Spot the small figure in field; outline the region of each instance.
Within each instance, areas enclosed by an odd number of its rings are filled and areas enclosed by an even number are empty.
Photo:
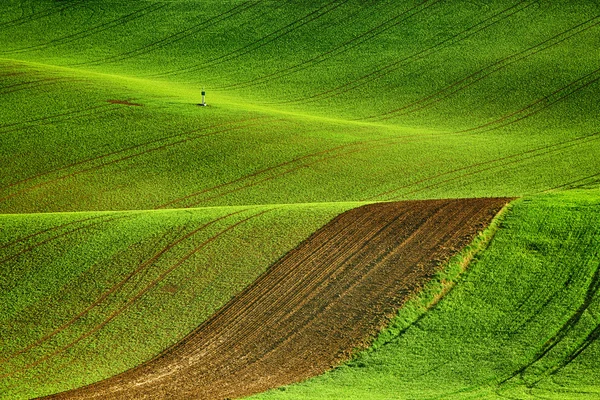
[[[202,100],[200,104],[198,105],[204,107],[204,106],[208,106],[207,105],[205,101],[205,91],[203,87],[201,94],[202,96]]]

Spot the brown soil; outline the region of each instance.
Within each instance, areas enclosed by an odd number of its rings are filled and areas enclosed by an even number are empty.
[[[117,104],[129,106],[143,106],[143,104],[135,103],[133,103],[127,100],[107,100],[107,102],[113,104]]]
[[[145,364],[99,383],[53,396],[62,399],[93,398],[139,399],[143,398],[218,399],[241,397],[315,376],[346,360],[354,350],[365,346],[413,292],[417,291],[439,268],[442,263],[471,241],[476,233],[484,228],[506,203],[507,199],[465,199],[382,203],[364,206],[341,214],[276,263],[255,282],[184,339]]]

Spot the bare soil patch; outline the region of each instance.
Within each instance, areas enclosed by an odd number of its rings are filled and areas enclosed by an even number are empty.
[[[237,398],[305,379],[320,374],[347,359],[355,349],[365,347],[407,299],[435,274],[444,262],[471,241],[478,231],[482,230],[509,200],[505,199],[459,199],[450,200],[413,201],[367,205],[341,214],[277,262],[256,281],[180,342],[146,363],[102,382],[53,396],[60,399],[98,398],[139,399],[145,398],[206,399]]]
[[[127,100],[120,100],[111,99],[107,100],[107,102],[113,104],[117,104],[129,106],[143,106],[143,104],[135,103],[131,102]]]

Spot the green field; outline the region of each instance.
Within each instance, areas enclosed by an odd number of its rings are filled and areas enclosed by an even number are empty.
[[[336,393],[408,397],[546,396],[599,397],[597,352],[592,341],[576,360],[555,371],[567,354],[575,354],[598,314],[587,289],[597,267],[598,211],[600,180],[600,54],[597,50],[600,30],[600,4],[596,1],[483,1],[233,0],[2,0],[0,10],[0,398],[27,398],[76,387],[133,367],[183,337],[302,240],[339,213],[368,201],[477,197],[522,197],[507,214],[494,241],[445,299],[397,338],[326,376],[285,391],[296,398],[317,398]],[[561,328],[585,302],[589,307],[571,328]],[[436,376],[424,372],[446,359]],[[204,87],[209,107],[197,107]],[[560,341],[552,342],[552,333],[561,332]],[[515,281],[524,286],[513,294]],[[434,324],[447,324],[443,333]]]
[[[487,239],[495,235],[488,248],[477,255],[467,272],[460,274],[460,257],[405,308],[400,311],[388,330],[382,332],[370,350],[358,356],[346,365],[315,379],[297,385],[274,390],[255,398],[268,399],[310,399],[333,398],[356,399],[476,399],[591,399],[600,398],[598,361],[600,357],[600,252],[600,202],[597,191],[580,191],[525,198],[515,202],[498,225],[488,230]],[[437,304],[437,295],[444,286],[452,288]]]

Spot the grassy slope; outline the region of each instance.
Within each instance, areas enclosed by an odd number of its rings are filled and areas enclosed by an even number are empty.
[[[592,116],[598,112],[597,56],[595,51],[599,10],[593,2],[533,2],[498,1],[484,6],[447,1],[405,2],[380,1],[367,7],[358,2],[193,2],[27,2],[38,14],[24,14],[16,1],[5,3],[0,30],[2,73],[17,75],[3,76],[0,153],[1,157],[0,211],[7,212],[149,209],[169,203],[172,207],[416,198],[521,195],[584,180],[597,180],[600,136]],[[201,86],[207,86],[210,108],[195,108]],[[144,107],[108,104],[111,99],[128,99]],[[223,87],[228,85],[259,78],[252,87]],[[302,102],[302,97],[329,92]],[[82,146],[66,146],[74,140]]]
[[[598,191],[579,191],[526,198],[513,203],[487,250],[480,254],[450,292],[427,313],[423,308],[441,287],[433,285],[410,307],[401,311],[389,330],[377,339],[372,350],[361,354],[347,365],[307,382],[273,391],[255,398],[300,399],[341,398],[346,399],[397,399],[532,398],[598,398],[600,344],[597,339],[600,331],[600,293],[598,289],[600,273],[600,205]],[[439,279],[457,279],[455,267]]]
[[[0,215],[3,232],[0,244],[0,335],[2,341],[0,355],[0,398],[28,398],[64,390],[111,376],[139,364],[174,343],[202,322],[244,287],[250,283],[278,258],[334,216],[358,204],[338,204],[209,208],[204,209],[145,212],[76,213],[36,215]]]
[[[597,38],[600,10],[595,1],[519,1],[469,2],[445,1],[312,1],[212,1],[186,0],[130,2],[113,0],[5,0],[0,7],[0,214],[169,208],[473,196],[515,196],[580,185],[598,187],[600,139],[597,124],[598,73]],[[97,228],[84,228],[78,233],[96,247],[90,254],[85,244],[69,252],[57,249],[56,258],[21,257],[11,280],[32,279],[46,288],[24,283],[17,292],[0,293],[11,300],[2,304],[15,320],[29,321],[39,310],[20,303],[25,299],[49,297],[65,284],[90,291],[73,295],[60,304],[64,314],[48,319],[46,330],[85,307],[76,296],[94,298],[105,286],[96,288],[65,265],[86,269],[96,259],[114,267],[115,274],[154,254],[153,239],[166,246],[180,225],[165,215],[141,212],[125,230],[104,232]],[[219,298],[200,319],[181,318],[181,324],[145,353],[95,358],[99,376],[82,367],[83,360],[99,356],[121,328],[107,326],[105,344],[69,352],[76,366],[61,373],[58,365],[35,366],[33,374],[9,378],[23,394],[27,390],[52,391],[44,382],[65,380],[67,386],[113,373],[104,368],[117,360],[116,370],[131,365],[174,341],[305,235],[333,215],[333,211],[309,219],[286,244],[273,244],[266,228],[243,252],[226,252],[245,238],[236,230],[230,231],[210,256],[227,265],[256,257],[253,246],[271,249],[238,284],[215,294]],[[9,242],[12,236],[35,231],[46,216],[2,216],[0,241]],[[304,218],[283,210],[282,233]],[[147,321],[157,326],[176,312],[174,308],[164,314],[157,311]],[[8,346],[16,346],[30,326],[24,323],[21,333],[11,332]],[[210,108],[196,108],[203,85],[207,89]],[[204,210],[188,221],[191,226],[210,216]],[[126,100],[143,106],[114,105],[107,100]],[[121,246],[139,242],[131,251]],[[166,233],[164,240],[151,236]]]

